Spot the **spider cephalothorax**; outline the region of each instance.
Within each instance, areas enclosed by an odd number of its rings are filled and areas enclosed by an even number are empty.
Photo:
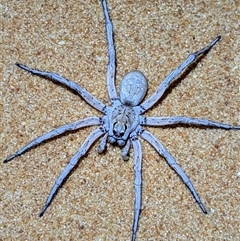
[[[114,107],[110,108],[109,125],[109,137],[108,139],[110,143],[115,143],[115,142],[120,146],[124,146],[130,134],[131,133],[135,130],[139,123],[139,117],[134,107],[130,107],[122,104],[121,102],[117,101],[116,100]]]
[[[147,90],[147,83],[146,79],[142,73],[138,71],[134,71],[130,72],[123,77],[120,88],[120,94],[118,95],[115,88],[115,54],[112,24],[110,20],[106,0],[101,0],[105,18],[106,32],[107,36],[109,61],[107,72],[107,84],[109,97],[111,101],[111,106],[107,106],[76,83],[52,72],[46,72],[31,68],[17,62],[18,67],[35,75],[49,79],[55,83],[64,85],[76,92],[89,104],[104,115],[100,117],[91,117],[61,126],[37,138],[6,159],[5,158],[4,164],[19,156],[31,148],[45,141],[69,131],[75,130],[89,126],[100,126],[87,137],[85,141],[64,169],[57,179],[52,189],[40,214],[42,216],[52,201],[58,189],[74,167],[76,166],[78,162],[87,152],[93,143],[102,136],[102,138],[97,152],[102,153],[106,147],[106,142],[115,143],[121,147],[123,147],[122,156],[124,160],[128,160],[128,153],[131,145],[133,147],[134,155],[134,169],[135,177],[134,179],[135,193],[134,218],[132,230],[132,241],[135,241],[138,226],[141,206],[141,194],[142,178],[141,171],[142,151],[140,142],[138,137],[141,137],[152,145],[161,156],[163,156],[172,169],[177,173],[188,188],[201,209],[205,214],[207,212],[194,187],[190,180],[182,169],[177,163],[174,158],[154,135],[144,129],[143,126],[175,126],[181,124],[185,124],[198,126],[240,130],[240,126],[219,123],[204,119],[198,119],[184,116],[164,117],[147,117],[142,115],[156,103],[158,102],[170,85],[179,74],[193,63],[198,56],[205,54],[220,40],[220,36],[214,39],[209,45],[198,51],[189,55],[184,62],[173,71],[164,79],[155,92],[146,100],[142,102]]]

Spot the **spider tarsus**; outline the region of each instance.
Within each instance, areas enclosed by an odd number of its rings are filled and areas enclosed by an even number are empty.
[[[18,65],[19,68],[23,68],[25,66],[23,64],[17,62],[15,63],[17,67]]]
[[[3,163],[7,163],[16,157],[18,156],[15,155],[11,155],[10,157],[6,158],[3,162]]]
[[[207,53],[221,38],[220,34],[219,36],[217,36],[206,48]]]
[[[32,73],[31,71],[32,71],[30,68],[25,65],[24,65],[20,63],[16,62],[16,64],[15,62],[16,66],[24,70]]]
[[[220,34],[219,36],[217,36],[206,48],[207,53],[221,38]]]
[[[204,214],[208,214],[207,210],[206,209],[202,203],[199,203],[199,205],[201,209]]]
[[[213,40],[212,44],[214,45],[221,39],[221,35],[218,36],[214,39],[216,40]]]
[[[44,206],[40,213],[39,212],[39,217],[42,217],[44,214],[48,206]]]

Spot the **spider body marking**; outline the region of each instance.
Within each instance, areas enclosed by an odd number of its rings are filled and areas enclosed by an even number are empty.
[[[52,72],[47,72],[34,69],[19,63],[15,64],[20,68],[30,73],[50,80],[57,84],[61,84],[76,92],[91,106],[102,113],[103,117],[90,117],[61,126],[35,139],[3,161],[6,163],[19,156],[34,147],[45,141],[69,131],[77,130],[84,127],[91,126],[99,126],[87,138],[58,177],[39,215],[42,216],[52,201],[58,189],[71,171],[86,153],[96,140],[102,137],[98,149],[99,154],[106,149],[106,142],[115,143],[122,148],[122,158],[127,161],[130,147],[132,146],[134,153],[134,179],[135,195],[134,214],[131,241],[136,239],[141,207],[142,187],[142,148],[138,137],[142,138],[151,144],[160,155],[163,156],[171,168],[178,174],[189,190],[203,212],[208,213],[200,199],[193,185],[188,177],[172,156],[155,136],[143,128],[143,126],[175,126],[180,124],[219,128],[229,130],[231,129],[240,130],[240,126],[236,126],[215,122],[205,119],[200,119],[182,116],[167,117],[147,117],[142,115],[159,101],[176,77],[188,67],[201,55],[205,54],[221,39],[220,35],[216,38],[208,45],[202,49],[189,55],[182,64],[181,64],[165,78],[154,93],[149,98],[142,102],[147,90],[147,83],[146,79],[142,73],[138,71],[132,71],[126,74],[123,78],[120,87],[120,95],[117,94],[115,86],[115,72],[116,68],[115,61],[115,51],[113,37],[113,28],[108,12],[106,0],[101,1],[105,18],[105,22],[108,47],[108,53],[109,61],[107,69],[107,85],[109,97],[111,101],[111,106],[107,106],[76,83]]]

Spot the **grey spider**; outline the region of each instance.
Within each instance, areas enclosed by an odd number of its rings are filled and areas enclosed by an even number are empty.
[[[141,206],[142,178],[141,173],[142,149],[138,137],[141,137],[152,145],[160,155],[164,157],[171,168],[177,173],[188,188],[204,214],[208,214],[194,187],[190,180],[180,166],[178,165],[173,157],[165,148],[156,137],[146,130],[141,126],[175,126],[181,124],[208,127],[227,129],[228,130],[233,129],[240,130],[240,126],[234,126],[211,121],[206,119],[199,119],[182,116],[168,117],[146,117],[142,115],[157,103],[172,83],[180,73],[188,67],[201,55],[205,54],[220,40],[221,36],[216,37],[209,45],[198,51],[189,55],[181,65],[180,65],[165,78],[151,97],[142,102],[147,90],[147,82],[145,76],[139,71],[131,71],[124,76],[121,82],[120,91],[120,95],[118,95],[115,86],[115,50],[113,36],[113,27],[109,15],[106,0],[101,1],[105,19],[105,23],[108,46],[108,53],[109,61],[107,69],[107,85],[109,97],[112,105],[108,107],[76,83],[54,73],[50,72],[46,72],[31,68],[19,63],[15,64],[20,68],[30,73],[50,80],[57,84],[61,84],[76,92],[91,106],[102,113],[103,117],[91,117],[80,120],[61,126],[35,139],[12,155],[4,160],[4,164],[43,142],[66,132],[71,131],[90,126],[99,126],[86,139],[80,148],[72,158],[57,179],[39,215],[42,216],[52,201],[57,191],[71,171],[77,164],[80,159],[86,154],[92,144],[102,136],[97,152],[102,153],[106,148],[107,141],[122,148],[122,158],[127,161],[129,151],[132,144],[134,155],[134,178],[135,194],[134,215],[131,241],[135,240],[138,227]]]

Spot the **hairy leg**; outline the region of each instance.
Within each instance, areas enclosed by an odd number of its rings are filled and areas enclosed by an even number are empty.
[[[22,69],[26,71],[31,73],[31,74],[39,76],[50,80],[54,82],[54,83],[61,84],[67,87],[76,92],[89,104],[94,108],[102,112],[103,113],[105,113],[106,105],[102,103],[102,102],[92,95],[86,90],[76,83],[65,78],[55,73],[51,72],[47,72],[35,69],[33,69],[25,65],[18,63],[16,63],[17,66]]]
[[[142,113],[143,113],[152,107],[162,96],[169,87],[170,85],[181,72],[188,67],[195,61],[197,57],[203,54],[205,54],[220,40],[221,36],[219,36],[213,40],[209,45],[198,51],[189,55],[185,61],[169,74],[162,82],[152,96],[146,100],[141,104],[142,109]]]
[[[115,79],[116,63],[115,50],[113,36],[113,28],[112,23],[110,19],[108,11],[107,4],[105,0],[102,0],[102,5],[105,18],[106,33],[107,37],[108,45],[108,55],[109,59],[107,71],[107,85],[109,96],[111,101],[113,101],[118,97],[115,86]]]
[[[137,229],[138,229],[139,218],[141,210],[141,206],[142,190],[142,169],[141,165],[142,159],[142,150],[141,145],[137,137],[135,136],[136,137],[132,137],[131,140],[133,146],[134,154],[134,165],[135,181],[134,179],[135,193],[134,218],[132,232],[132,241],[135,241]]]
[[[96,125],[100,125],[101,123],[101,118],[97,117],[89,117],[91,118],[86,118],[82,120],[78,120],[74,122],[61,126],[57,128],[38,137],[23,147],[15,153],[4,160],[4,163],[6,163],[10,161],[16,157],[21,155],[30,149],[38,145],[43,142],[48,140],[52,138],[60,135],[66,132],[76,130],[83,127],[91,126]]]
[[[63,182],[69,174],[71,171],[76,165],[80,159],[80,158],[84,156],[94,142],[105,133],[105,130],[101,129],[103,128],[99,128],[95,130],[86,138],[86,140],[85,141],[77,152],[72,158],[70,161],[59,176],[56,181],[46,201],[44,206],[41,211],[39,215],[40,217],[43,216],[43,215],[53,199],[59,187]]]
[[[182,116],[177,116],[173,117],[146,117],[142,118],[141,123],[142,125],[153,126],[165,126],[182,124],[187,125],[193,125],[198,126],[209,127],[225,129],[229,130],[232,129],[240,130],[240,126],[235,126],[227,124],[223,124],[218,122],[214,122],[207,119],[201,119],[188,117]]]
[[[207,214],[207,212],[196,191],[193,185],[188,177],[182,169],[176,162],[174,158],[172,156],[158,140],[157,138],[153,136],[150,132],[143,130],[140,134],[140,136],[151,144],[161,156],[163,156],[172,169],[176,172],[188,188],[192,194],[194,198],[203,212],[203,213]]]

